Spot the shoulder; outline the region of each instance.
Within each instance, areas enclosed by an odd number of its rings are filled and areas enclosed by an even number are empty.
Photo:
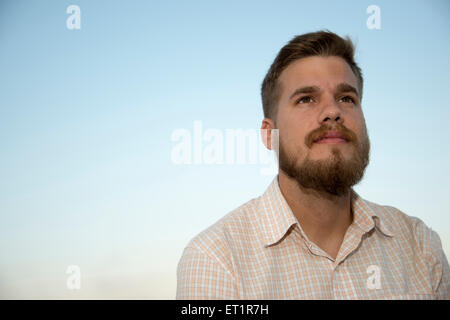
[[[418,248],[425,254],[430,253],[429,250],[441,248],[441,243],[438,234],[428,226],[424,221],[417,217],[409,215],[395,207],[387,205],[381,205],[365,200],[366,204],[374,210],[377,215],[389,230],[391,230],[395,237],[401,241],[413,241]]]
[[[249,233],[253,232],[257,222],[260,205],[260,197],[250,200],[228,213],[212,225],[202,231],[190,240],[187,245],[185,251],[196,252],[197,255],[201,255],[221,264],[225,269],[232,270],[232,252],[246,237]]]
[[[432,289],[436,292],[439,299],[450,299],[450,268],[447,259],[443,250],[441,241],[439,235],[422,221],[420,218],[408,215],[396,208],[391,206],[381,205],[376,204],[366,201],[366,202],[386,224],[392,231],[394,235],[393,239],[397,246],[406,251],[411,248],[414,252],[413,255],[421,258],[425,265],[431,282]]]

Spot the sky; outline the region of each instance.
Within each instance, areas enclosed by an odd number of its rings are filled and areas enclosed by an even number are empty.
[[[213,135],[240,129],[258,132],[263,116],[260,95],[260,84],[280,48],[296,35],[326,29],[350,38],[356,43],[356,60],[362,69],[365,81],[362,105],[371,141],[371,160],[364,179],[354,188],[363,198],[380,204],[394,206],[409,215],[418,217],[439,234],[445,254],[450,257],[450,129],[450,61],[450,5],[447,1],[104,1],[22,1],[0,2],[0,299],[174,299],[176,291],[176,267],[184,248],[192,238],[238,206],[262,194],[275,176],[261,173],[261,164],[243,163],[208,164],[204,157],[197,163],[176,163],[173,151],[179,143],[176,133],[189,133],[191,140],[190,150],[203,152],[211,141],[203,136],[195,141],[196,123]],[[380,10],[380,29],[369,29],[367,7],[375,4]],[[72,273],[67,273],[68,266],[78,266],[79,288],[70,287]],[[66,12],[70,4],[80,8],[80,28],[74,28],[73,11]]]

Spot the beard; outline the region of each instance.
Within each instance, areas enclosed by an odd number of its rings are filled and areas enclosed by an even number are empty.
[[[332,147],[331,154],[327,159],[321,160],[311,160],[309,155],[299,164],[295,153],[289,153],[284,146],[280,136],[279,151],[279,168],[285,172],[290,177],[296,180],[301,188],[322,193],[325,192],[334,196],[342,196],[347,194],[352,186],[356,184],[362,179],[365,169],[369,163],[370,143],[366,128],[364,128],[364,133],[360,141],[354,133],[340,124],[332,129],[340,131],[348,142],[353,144],[354,150],[350,158],[346,160],[338,147]],[[317,138],[333,128],[324,125],[310,133],[305,138],[305,143],[309,150]]]

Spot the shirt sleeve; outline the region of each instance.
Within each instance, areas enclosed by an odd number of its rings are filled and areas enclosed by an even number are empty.
[[[429,263],[430,270],[432,274],[433,284],[433,289],[435,290],[438,299],[450,300],[450,270],[448,261],[442,248],[442,245],[438,234],[434,231],[430,229],[430,245],[427,251],[430,258]]]
[[[187,246],[184,250],[177,267],[177,288],[176,299],[183,300],[219,300],[238,299],[233,275],[218,261],[199,248]]]
[[[419,238],[422,243],[421,249],[428,267],[428,272],[430,276],[432,289],[438,299],[450,300],[450,271],[449,264],[442,247],[441,241],[439,236],[435,231],[428,227],[422,222],[420,222],[417,229]]]

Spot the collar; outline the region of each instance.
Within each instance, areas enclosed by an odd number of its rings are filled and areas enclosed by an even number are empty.
[[[284,239],[284,238],[293,225],[297,224],[303,237],[307,239],[299,223],[281,192],[277,175],[261,197],[260,198],[260,204],[261,208],[259,216],[259,221],[263,234],[264,244],[266,247],[277,243]],[[384,236],[392,237],[393,235],[390,229],[386,226],[385,219],[382,214],[377,205],[363,199],[352,189],[352,197],[353,223],[365,232],[370,232],[373,228],[377,228]]]
[[[362,198],[352,189],[352,207],[354,219],[353,220],[356,225],[365,232],[370,232],[374,227],[386,236],[393,238],[394,234],[387,224],[387,220],[384,215],[386,213],[379,206],[366,200]]]
[[[262,206],[259,217],[263,235],[264,243],[265,246],[269,246],[279,242],[279,241],[283,239],[286,234],[293,225],[298,224],[298,222],[284,197],[281,192],[278,181],[278,175],[277,175],[261,197],[260,205]]]

